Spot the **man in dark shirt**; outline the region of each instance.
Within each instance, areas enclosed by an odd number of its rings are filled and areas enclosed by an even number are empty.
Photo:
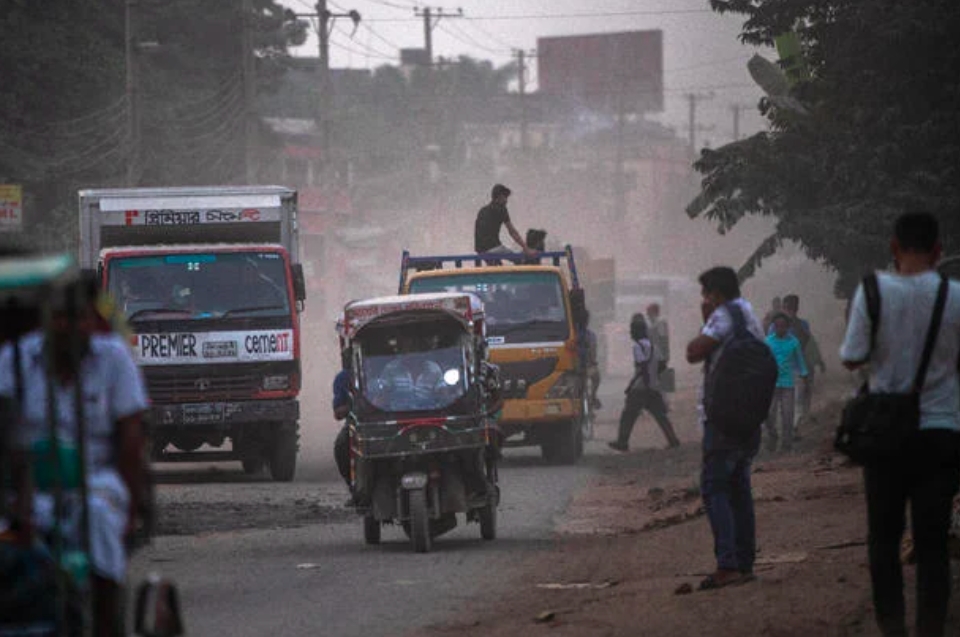
[[[480,209],[475,222],[475,249],[478,254],[487,253],[508,253],[512,252],[500,243],[500,228],[505,225],[510,235],[527,256],[536,256],[536,252],[530,248],[512,223],[506,205],[508,198],[511,193],[510,189],[501,184],[496,184],[492,190],[492,199],[490,203]]]

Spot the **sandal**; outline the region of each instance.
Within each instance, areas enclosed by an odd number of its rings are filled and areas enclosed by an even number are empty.
[[[697,589],[701,591],[708,590],[712,590],[745,583],[752,580],[750,577],[737,571],[721,569],[709,575],[700,582]]]

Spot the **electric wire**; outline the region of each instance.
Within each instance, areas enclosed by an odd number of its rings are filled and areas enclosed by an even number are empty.
[[[500,54],[505,51],[494,49],[475,40],[469,34],[454,26],[452,22],[450,24],[442,22],[438,24],[438,28],[457,40],[462,43],[474,48],[478,48],[489,53]]]
[[[573,19],[615,17],[646,16],[684,15],[703,14],[714,14],[713,9],[706,8],[702,9],[677,9],[592,12],[552,13],[535,14],[531,13],[524,14],[480,15],[463,15],[462,19],[473,21],[537,20],[556,19]],[[398,18],[373,18],[368,20],[372,22],[399,22],[420,20],[420,17]]]

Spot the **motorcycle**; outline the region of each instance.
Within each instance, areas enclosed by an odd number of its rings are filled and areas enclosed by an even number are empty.
[[[341,341],[352,367],[353,408],[349,416],[351,477],[357,512],[363,516],[364,537],[367,544],[379,544],[383,525],[400,524],[417,552],[429,552],[434,538],[456,527],[458,514],[479,525],[483,540],[494,540],[497,532],[499,433],[496,426],[496,413],[500,406],[498,369],[488,363],[483,305],[475,295],[458,293],[437,293],[378,298],[353,302],[344,307]]]

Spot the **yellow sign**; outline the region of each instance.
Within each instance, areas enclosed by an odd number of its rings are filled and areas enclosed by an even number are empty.
[[[23,218],[22,211],[22,187],[19,185],[6,185],[0,184],[0,232],[7,231],[21,231]]]

